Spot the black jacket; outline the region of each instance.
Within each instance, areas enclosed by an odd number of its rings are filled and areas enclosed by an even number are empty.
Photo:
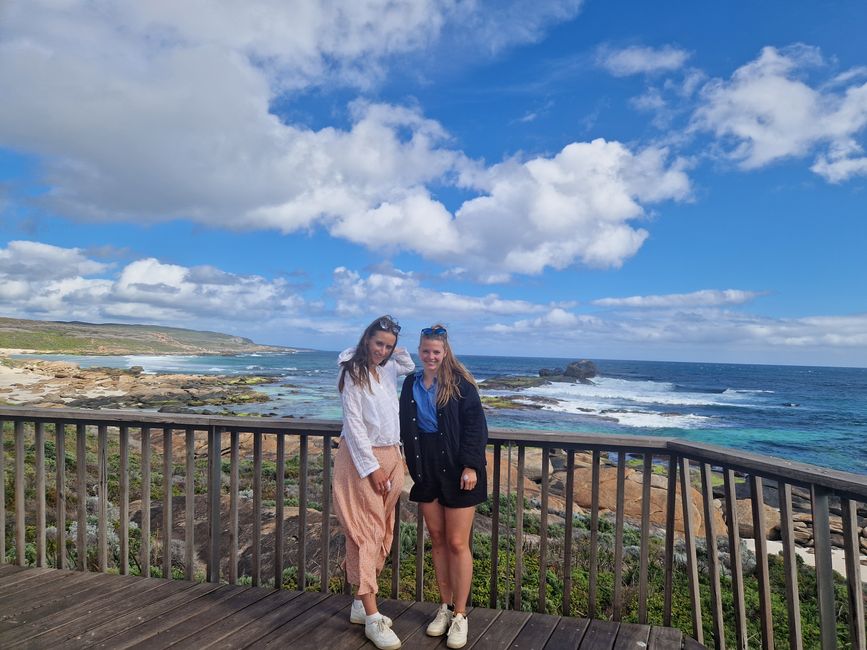
[[[459,474],[465,466],[476,470],[479,484],[486,485],[486,459],[485,452],[488,435],[487,424],[477,388],[461,377],[459,383],[460,398],[451,400],[442,407],[437,407],[438,431],[442,431],[448,467],[452,468],[454,474]],[[416,483],[424,478],[420,475],[421,464],[419,463],[420,449],[418,440],[417,407],[413,394],[413,385],[416,379],[416,372],[405,377],[400,396],[400,432],[407,464],[410,474]]]

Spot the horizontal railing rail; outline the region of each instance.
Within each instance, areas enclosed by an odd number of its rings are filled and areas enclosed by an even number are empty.
[[[483,509],[490,519],[488,567],[474,598],[486,605],[682,626],[687,615],[693,638],[713,646],[745,648],[752,629],[766,649],[782,642],[793,647],[866,647],[861,555],[867,553],[867,477],[716,446],[670,438],[492,429],[489,439],[490,503]],[[101,571],[136,572],[194,579],[199,565],[208,581],[287,584],[326,591],[346,586],[336,566],[343,548],[331,517],[332,446],[340,433],[340,422],[95,410],[0,407],[0,433],[0,561]],[[425,563],[423,523],[418,512],[402,513],[399,501],[390,569],[392,598],[407,592],[401,571],[415,571],[409,596],[421,601],[433,583]],[[810,543],[815,561],[815,606],[802,621],[803,576],[796,541]],[[741,523],[753,528],[754,566],[746,566],[741,551]],[[769,542],[767,530],[778,527],[782,551],[782,581]],[[844,581],[834,575],[833,556],[842,553]],[[415,515],[415,539],[400,524]],[[53,478],[45,469],[53,458]]]

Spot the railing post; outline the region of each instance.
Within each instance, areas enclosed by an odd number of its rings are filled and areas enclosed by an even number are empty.
[[[119,571],[121,575],[128,575],[129,571],[129,428],[127,424],[121,424],[119,431],[119,475],[119,490],[120,546],[120,562]]]
[[[220,524],[221,502],[221,437],[222,427],[209,426],[208,439],[208,497],[209,545],[206,581],[213,583],[220,583],[220,536],[221,528]]]
[[[571,616],[572,567],[572,545],[574,510],[574,483],[575,453],[573,449],[569,449],[567,453],[566,474],[565,525],[564,553],[563,566],[564,575],[563,580],[564,587],[562,612],[563,616]]]
[[[65,423],[58,420],[55,425],[56,487],[56,528],[57,532],[55,565],[59,569],[67,569],[66,542],[66,487],[65,468],[66,464],[65,449]],[[0,425],[0,442],[2,442],[2,425]],[[0,459],[2,459],[2,444],[0,444]],[[0,509],[4,500],[0,497]],[[2,494],[2,485],[0,485],[0,494]],[[2,466],[2,460],[0,460],[0,466]],[[0,535],[4,534],[0,529]]]
[[[489,608],[497,608],[498,597],[499,530],[500,485],[501,467],[501,443],[495,443],[493,453],[492,496],[491,555],[491,570],[489,592]],[[418,551],[422,553],[423,549]]]
[[[684,534],[686,545],[688,578],[690,599],[692,612],[693,632],[693,638],[700,643],[704,642],[703,637],[702,614],[699,584],[696,548],[693,529],[691,493],[691,483],[690,460],[682,456],[680,474]]]
[[[588,588],[588,618],[596,618],[596,608],[598,565],[598,542],[599,520],[600,465],[601,457],[599,450],[594,450],[592,454],[590,532],[590,542]]]
[[[191,581],[194,577],[195,535],[195,431],[192,427],[188,427],[185,432],[185,530],[184,557],[185,579]]]
[[[845,552],[848,604],[849,602],[849,625],[851,648],[858,650],[865,650],[865,627],[864,592],[860,575],[861,569],[859,561],[860,554],[859,545],[857,503],[847,498],[841,498],[841,504]]]
[[[87,571],[87,509],[86,504],[87,494],[86,485],[87,477],[86,454],[86,423],[78,423],[76,439],[77,444],[76,459],[77,481],[77,559],[78,571]]]
[[[237,584],[238,574],[238,512],[239,490],[239,431],[233,428],[230,432],[230,476],[229,499],[229,519],[228,530],[229,534],[228,563],[228,578],[229,584]]]
[[[41,420],[35,424],[35,447],[36,455],[35,459],[36,465],[35,471],[36,475],[36,518],[37,522],[36,531],[36,567],[46,567],[46,498],[45,467],[44,424]]]
[[[262,518],[261,514],[262,504],[262,431],[254,431],[253,436],[254,446],[253,453],[254,457],[253,496],[253,515],[252,566],[252,586],[259,586],[261,579],[261,526]]]
[[[518,454],[516,507],[515,540],[515,583],[514,602],[516,610],[522,610],[522,595],[523,549],[524,483],[525,446],[519,443]]]
[[[280,589],[282,584],[282,576],[284,568],[283,548],[284,544],[284,536],[285,514],[284,510],[285,492],[285,434],[279,432],[276,436],[276,461],[275,478],[276,482],[275,491],[275,533],[274,556],[274,583],[275,589]]]
[[[715,648],[722,650],[726,648],[724,632],[723,608],[720,578],[720,565],[717,547],[716,531],[713,516],[715,512],[713,504],[712,469],[708,463],[701,463],[701,469],[704,520],[706,537],[706,544],[711,595],[712,618]]]
[[[320,581],[320,589],[323,593],[327,593],[329,589],[330,541],[331,487],[331,442],[333,438],[329,435],[324,435],[322,442],[323,447],[322,452],[322,522],[321,527],[322,561]]]
[[[164,426],[163,431],[163,532],[162,538],[163,544],[163,578],[172,579],[172,545],[173,511],[173,430],[171,426]]]
[[[25,536],[26,530],[25,505],[25,465],[24,460],[25,450],[24,437],[24,421],[16,420],[14,428],[15,442],[15,482],[14,486],[15,520],[15,540],[16,548],[15,552],[16,564],[24,567],[26,563],[26,554],[25,550],[26,542]]]
[[[302,435],[299,441],[299,499],[298,522],[298,550],[297,561],[298,588],[301,592],[306,590],[306,559],[307,503],[308,454],[308,435]]]
[[[736,650],[747,650],[747,626],[745,605],[744,584],[738,516],[736,504],[737,498],[734,472],[730,469],[725,469],[724,477],[725,503],[731,567],[735,622],[735,627],[737,643]]]
[[[826,488],[813,484],[811,490],[816,576],[821,644],[822,650],[830,650],[836,648],[836,621],[834,599],[834,590],[831,551],[829,505],[829,497],[830,491]]]
[[[652,465],[652,454],[648,452],[644,454],[643,463],[642,490],[641,533],[640,551],[638,611],[638,624],[647,624],[647,604],[648,576],[650,524],[650,508]]]
[[[101,423],[98,427],[98,489],[97,493],[98,531],[98,559],[99,571],[103,573],[107,572],[107,531],[108,523],[107,519],[108,485],[107,454],[107,425]]]
[[[151,454],[150,427],[143,426],[140,432],[141,438],[140,442],[141,456],[141,525],[140,529],[141,533],[140,562],[142,575],[150,578],[151,559],[150,554],[151,508]]]
[[[541,484],[540,538],[539,555],[539,586],[537,612],[546,612],[547,580],[548,521],[549,483],[549,456],[550,448],[542,445]]]
[[[759,590],[760,620],[762,635],[762,647],[766,650],[773,650],[774,646],[772,611],[767,553],[767,541],[765,537],[765,525],[763,479],[753,473],[751,477],[753,527],[756,557],[756,572]]]
[[[780,526],[783,549],[786,591],[790,650],[803,650],[798,582],[798,571],[795,550],[793,521],[792,516],[792,493],[790,484],[778,480],[778,494],[781,522]]]
[[[666,513],[665,558],[663,625],[667,627],[671,625],[672,615],[672,600],[674,557],[675,521],[677,476],[678,460],[677,456],[671,455],[668,461],[668,471]]]
[[[615,537],[614,542],[615,547],[614,566],[614,585],[612,619],[619,622],[621,618],[623,591],[622,577],[623,561],[623,544],[625,497],[625,453],[620,449],[617,454],[618,461],[616,478],[617,482],[616,489]]]
[[[5,497],[5,485],[6,481],[5,468],[5,448],[4,437],[5,421],[0,420],[0,565],[6,564],[6,540],[5,536],[6,520]]]

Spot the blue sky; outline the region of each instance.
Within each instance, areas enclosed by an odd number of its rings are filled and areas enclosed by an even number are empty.
[[[153,323],[233,332],[261,342],[335,350],[353,342],[364,325],[381,312],[394,314],[410,332],[435,321],[447,323],[458,351],[477,354],[867,366],[867,48],[867,5],[860,1],[696,3],[396,0],[211,3],[13,1],[0,5],[0,315],[38,319]]]

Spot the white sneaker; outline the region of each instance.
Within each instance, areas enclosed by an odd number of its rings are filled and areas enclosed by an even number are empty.
[[[384,618],[380,617],[373,622],[365,624],[365,636],[380,650],[398,650],[402,645],[400,640],[390,627],[386,625]]]
[[[366,624],[366,615],[364,607],[361,600],[357,599],[354,599],[352,604],[350,616],[350,622],[354,624]],[[392,627],[393,620],[383,614],[382,617],[388,627]]]
[[[449,609],[447,604],[443,603],[440,606],[433,621],[426,627],[426,634],[429,636],[436,637],[446,635],[452,620],[452,611]]]
[[[454,615],[448,631],[447,643],[447,647],[455,649],[464,647],[467,641],[468,627],[468,622],[464,614],[459,613]]]

